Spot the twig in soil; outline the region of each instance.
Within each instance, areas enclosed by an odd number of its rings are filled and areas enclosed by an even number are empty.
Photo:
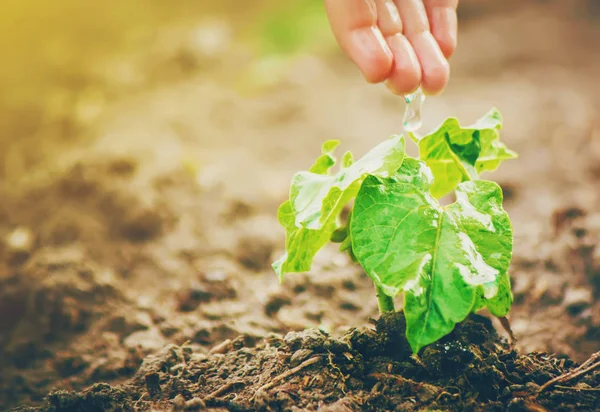
[[[461,398],[461,394],[459,393],[453,394],[449,392],[445,391],[443,391],[436,397],[436,401],[438,401],[442,398],[441,397],[445,395],[453,399],[457,398],[459,399]]]
[[[411,354],[411,359],[412,359],[420,366],[424,368],[426,368],[426,365],[424,363],[417,354],[413,354],[412,356]]]
[[[397,384],[401,385],[407,383],[410,385],[414,386],[418,385],[418,383],[408,378],[404,378],[403,376],[387,373],[371,373],[366,377],[373,378],[379,381],[383,381],[387,379],[396,381]]]
[[[138,406],[142,401],[146,395],[147,394],[142,394],[140,398],[135,402],[134,406],[134,410],[138,410]]]
[[[214,391],[204,398],[204,401],[209,401],[214,399],[224,394],[233,388],[234,386],[239,385],[245,383],[242,381],[232,381],[227,383],[218,389]]]
[[[328,358],[329,366],[337,372],[341,378],[342,381],[341,388],[340,388],[343,394],[346,395],[345,385],[346,381],[346,377],[339,368],[333,362],[333,356],[332,352],[328,352]],[[335,378],[333,374],[331,375]]]
[[[299,365],[282,373],[269,382],[260,387],[256,392],[257,393],[269,390],[275,386],[280,382],[310,366],[317,363],[322,360],[322,356],[313,356]],[[254,396],[249,400],[253,402]]]
[[[505,317],[498,317],[498,319],[504,330],[509,334],[511,347],[512,346],[514,346],[517,341],[517,340],[512,330],[509,319],[508,318],[504,316]]]
[[[567,390],[586,391],[600,391],[600,387],[598,388],[584,388],[572,387],[560,385],[557,385],[554,387]]]
[[[538,394],[550,387],[556,384],[568,381],[582,376],[590,372],[600,366],[600,352],[596,352],[585,362],[581,365],[573,370],[550,380],[540,387]]]

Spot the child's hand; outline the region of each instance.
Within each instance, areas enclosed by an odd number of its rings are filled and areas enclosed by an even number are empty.
[[[424,92],[430,94],[440,93],[447,84],[449,76],[449,65],[447,60],[455,51],[457,40],[457,18],[456,11],[458,0],[325,0],[325,4],[333,32],[341,47],[360,69],[367,81],[377,83],[384,81],[393,92],[401,95],[411,93],[421,86]]]

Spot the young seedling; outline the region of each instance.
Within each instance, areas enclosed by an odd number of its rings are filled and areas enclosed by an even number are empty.
[[[461,127],[457,119],[449,118],[434,132],[421,137],[413,133],[407,134],[419,147],[419,159],[405,155],[405,139],[403,135],[394,136],[378,145],[359,160],[354,161],[350,152],[344,154],[338,172],[330,172],[336,161],[333,153],[340,142],[331,139],[322,145],[322,154],[309,170],[297,173],[292,180],[289,199],[280,206],[278,213],[279,222],[286,229],[286,253],[272,265],[281,281],[286,273],[310,271],[315,254],[330,241],[341,242],[341,250],[348,251],[374,282],[381,313],[394,310],[394,298],[402,293],[407,326],[406,335],[414,353],[448,334],[471,313],[486,308],[495,316],[503,317],[507,315],[513,300],[508,270],[512,256],[513,234],[509,217],[502,207],[503,195],[498,183],[478,178],[481,172],[495,170],[504,160],[516,158],[517,154],[508,149],[499,139],[502,120],[498,111],[493,109],[471,126]],[[456,201],[443,207],[438,199],[454,191]],[[346,222],[341,221],[341,211],[354,199],[353,207]]]

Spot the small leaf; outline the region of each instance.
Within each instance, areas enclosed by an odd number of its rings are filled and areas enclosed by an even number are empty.
[[[498,313],[503,313],[510,305],[506,298],[511,284],[506,283],[508,266],[512,255],[512,229],[508,215],[502,208],[502,191],[496,183],[482,180],[460,183],[456,189],[457,201],[443,208],[429,191],[433,178],[430,170],[424,163],[415,159],[407,158],[398,172],[390,178],[368,177],[364,182],[356,198],[350,230],[353,252],[367,273],[377,285],[391,297],[404,292],[404,310],[407,322],[407,337],[415,354],[424,346],[434,342],[452,331],[456,323],[463,321],[471,312],[485,306]]]
[[[280,206],[278,214],[280,224],[286,229],[286,252],[283,257],[273,264],[273,268],[281,278],[288,272],[302,272],[310,270],[314,256],[331,238],[332,234],[339,226],[339,217],[345,205],[355,197],[364,178],[368,175],[387,177],[392,175],[401,165],[404,158],[405,141],[403,136],[395,136],[378,145],[363,157],[350,165],[350,155],[344,155],[346,167],[340,170],[337,174],[327,176],[325,168],[330,169],[329,162],[325,157],[332,159],[331,145],[324,146],[322,155],[309,172],[299,172],[293,178],[290,193],[290,199]]]
[[[339,146],[340,142],[339,140],[329,140],[324,142],[322,146],[322,155],[316,160],[314,164],[309,170],[311,172],[317,174],[327,174],[330,168],[334,166],[337,161],[333,155],[334,150]]]
[[[347,168],[351,166],[353,163],[354,162],[352,153],[349,151],[347,151],[344,155],[342,159],[342,166],[343,168]]]
[[[435,197],[439,198],[454,190],[459,183],[466,181],[477,179],[479,173],[486,171],[493,171],[505,160],[517,158],[517,154],[506,147],[499,139],[499,133],[502,123],[501,115],[496,109],[492,110],[474,124],[462,128],[456,118],[448,118],[435,132],[420,138],[411,133],[411,138],[418,143],[420,151],[420,158],[425,161],[432,171],[435,179],[430,190]]]

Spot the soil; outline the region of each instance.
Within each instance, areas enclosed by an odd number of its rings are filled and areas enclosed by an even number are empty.
[[[357,155],[398,130],[402,106],[382,88],[365,84],[340,53],[298,55],[280,72],[271,60],[259,60],[261,70],[274,69],[270,80],[243,77],[257,69],[244,45],[226,34],[241,20],[215,10],[210,20],[190,18],[183,5],[146,38],[135,31],[122,38],[141,38],[138,48],[97,52],[66,72],[49,68],[34,88],[44,92],[27,99],[19,88],[28,78],[13,82],[12,103],[0,102],[0,343],[0,410],[80,411],[161,410],[438,410],[591,411],[600,409],[600,370],[596,353],[600,348],[600,196],[598,186],[600,84],[597,79],[600,57],[597,2],[580,0],[520,2],[462,1],[460,46],[452,64],[453,78],[444,95],[426,101],[425,130],[451,115],[470,122],[496,104],[505,117],[504,140],[521,155],[490,176],[502,184],[516,235],[511,275],[516,300],[509,318],[517,341],[513,346],[498,321],[481,312],[457,327],[454,333],[412,358],[404,337],[402,314],[379,318],[372,283],[359,267],[331,246],[318,255],[312,271],[278,282],[269,265],[283,250],[283,233],[276,220],[276,206],[285,199],[291,174],[311,164],[325,138],[338,138]],[[220,54],[193,39],[208,30],[222,47]]]
[[[583,376],[575,386],[556,385],[543,387],[546,382],[574,368],[574,363],[567,358],[535,353],[524,356],[502,343],[488,318],[474,315],[442,340],[426,348],[418,359],[414,358],[404,337],[405,321],[401,313],[389,313],[376,320],[374,328],[353,329],[337,339],[318,329],[289,333],[284,337],[273,335],[260,342],[250,336],[239,336],[215,347],[207,354],[195,353],[190,346],[169,345],[157,353],[146,358],[132,379],[122,386],[97,384],[80,393],[61,391],[51,393],[42,407],[16,409],[20,411],[171,410],[181,411],[208,410],[246,411],[251,410],[397,411],[446,410],[477,411],[594,411],[600,409],[600,397],[593,391],[600,383],[600,374]]]

